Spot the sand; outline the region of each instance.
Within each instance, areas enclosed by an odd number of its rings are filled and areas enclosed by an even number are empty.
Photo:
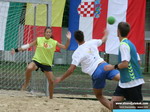
[[[85,100],[85,99],[90,98],[95,98],[95,96],[91,95],[83,95],[85,96],[77,95],[70,95],[58,94],[54,94],[54,98],[52,99],[50,99],[43,94],[39,93],[33,93],[31,92],[6,90],[0,90],[0,112],[111,112],[101,104],[100,103],[99,101],[95,100]],[[84,100],[78,99],[79,98],[85,98]],[[76,98],[74,99],[69,99],[71,98]]]

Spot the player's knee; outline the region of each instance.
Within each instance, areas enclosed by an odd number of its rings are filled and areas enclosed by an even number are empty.
[[[54,85],[54,81],[53,80],[49,80],[49,84],[52,85]]]
[[[99,99],[102,98],[103,95],[101,94],[95,94],[97,96],[95,97]]]
[[[54,81],[51,81],[50,84],[53,85],[54,85]]]
[[[113,79],[113,80],[118,81],[120,80],[120,74],[118,73]]]
[[[29,71],[33,71],[33,67],[29,66],[28,65],[26,70]]]

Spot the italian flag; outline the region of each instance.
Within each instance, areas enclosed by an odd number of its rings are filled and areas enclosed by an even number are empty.
[[[145,16],[146,0],[70,0],[70,8],[69,25],[69,29],[73,34],[75,30],[80,30],[84,32],[85,40],[87,41],[93,39],[101,39],[104,33],[104,30],[107,28],[109,32],[108,38],[106,44],[100,47],[99,49],[100,51],[104,51],[109,54],[118,54],[118,50],[120,42],[117,36],[117,27],[118,23],[123,21],[129,23],[131,27],[131,30],[128,36],[128,39],[132,41],[135,45],[139,54],[144,54],[145,52],[144,48],[145,50],[144,36],[145,38],[144,32]],[[70,50],[75,50],[78,46],[78,45],[74,38],[74,34],[73,36],[72,34],[71,43],[69,47]],[[113,16],[116,20],[115,24],[111,25],[107,24],[107,19],[109,16]]]
[[[22,12],[25,5],[26,4],[20,3],[14,3],[10,2],[12,3],[6,2],[0,2],[0,50],[11,50],[11,48],[17,48],[19,37],[19,31],[20,27],[19,27],[21,23],[20,22],[20,21],[22,17]]]

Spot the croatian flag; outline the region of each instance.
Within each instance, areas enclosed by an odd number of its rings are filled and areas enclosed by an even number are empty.
[[[117,27],[118,23],[122,21],[127,22],[131,25],[131,30],[128,36],[128,39],[132,41],[135,45],[137,49],[139,54],[144,54],[144,32],[145,14],[146,0],[70,0],[69,30],[70,30],[72,34],[71,43],[69,47],[69,50],[75,50],[78,46],[77,42],[76,42],[74,37],[74,33],[76,30],[80,30],[84,32],[85,40],[86,41],[93,39],[100,39],[103,37],[105,28],[106,29],[108,29],[109,33],[108,38],[105,45],[101,46],[99,49],[100,51],[104,51],[109,54],[118,54],[118,50],[120,42],[117,36]],[[110,15],[111,16],[115,17],[116,21],[113,25],[111,25],[107,24],[107,19]]]

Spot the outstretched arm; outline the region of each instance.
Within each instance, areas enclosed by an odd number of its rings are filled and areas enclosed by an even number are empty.
[[[11,50],[11,54],[13,54],[20,51],[23,51],[37,44],[37,40],[35,40],[29,44],[22,45],[20,48],[13,49]]]
[[[67,39],[67,41],[65,45],[61,44],[58,42],[57,41],[57,45],[59,48],[66,49],[67,49],[70,43],[71,36],[71,32],[68,31],[66,35]]]
[[[106,42],[108,34],[108,30],[106,28],[104,31],[104,35],[101,40],[102,40],[103,43]]]
[[[60,77],[57,77],[55,81],[55,83],[58,83],[62,81],[68,77],[73,73],[76,68],[76,66],[72,64],[71,64],[67,71]]]
[[[129,62],[131,58],[130,54],[130,50],[126,44],[121,44],[120,47],[121,59],[121,63],[119,63],[115,65],[111,66],[113,65],[106,65],[104,69],[107,71],[114,69],[119,69],[128,68]]]

